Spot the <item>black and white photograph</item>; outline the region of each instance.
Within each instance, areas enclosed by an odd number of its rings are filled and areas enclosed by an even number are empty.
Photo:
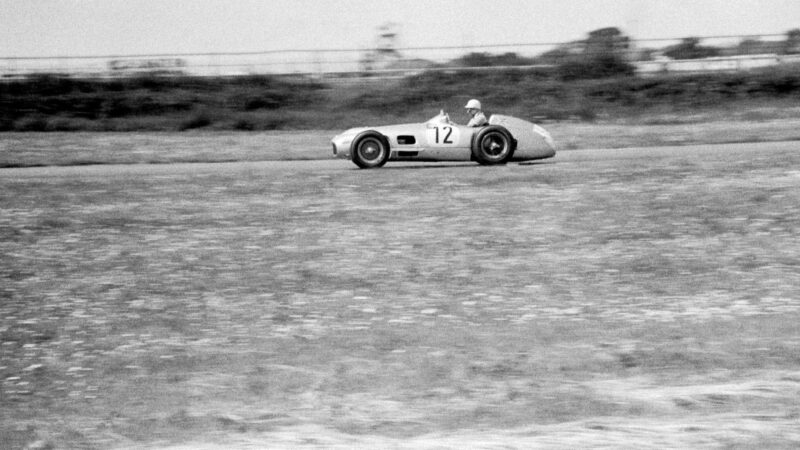
[[[0,450],[481,449],[800,449],[800,0],[712,0],[339,0],[0,0]]]

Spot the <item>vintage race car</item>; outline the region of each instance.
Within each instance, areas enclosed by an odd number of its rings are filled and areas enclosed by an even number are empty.
[[[438,115],[424,123],[355,128],[350,129],[332,138],[333,157],[352,160],[359,168],[375,168],[383,166],[387,161],[474,161],[484,165],[503,164],[510,161],[526,161],[553,157],[555,153],[555,144],[549,133],[540,126],[527,121],[509,116],[495,114],[490,117],[487,125],[480,127],[469,127],[453,123],[443,110]]]

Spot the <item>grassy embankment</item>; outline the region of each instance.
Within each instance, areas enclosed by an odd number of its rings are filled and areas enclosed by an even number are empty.
[[[722,74],[668,75],[646,78],[631,76],[590,80],[566,80],[556,73],[516,70],[487,73],[430,73],[390,82],[364,82],[345,86],[306,81],[302,82],[259,76],[232,78],[164,78],[152,77],[110,80],[79,80],[46,76],[0,84],[0,131],[170,131],[194,129],[235,130],[340,129],[362,124],[419,121],[443,108],[459,119],[463,103],[470,97],[481,98],[489,112],[501,112],[540,121],[574,121],[647,125],[739,120],[758,121],[800,118],[800,72],[793,67],[755,72]]]

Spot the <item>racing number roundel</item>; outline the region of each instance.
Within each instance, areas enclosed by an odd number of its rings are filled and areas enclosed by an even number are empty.
[[[437,126],[427,129],[427,135],[429,146],[440,147],[456,146],[459,140],[459,128],[449,125],[435,125]]]

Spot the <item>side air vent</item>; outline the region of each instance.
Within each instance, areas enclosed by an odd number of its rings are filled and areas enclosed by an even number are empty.
[[[412,145],[416,143],[416,138],[412,135],[401,135],[397,137],[397,140],[399,145]]]

